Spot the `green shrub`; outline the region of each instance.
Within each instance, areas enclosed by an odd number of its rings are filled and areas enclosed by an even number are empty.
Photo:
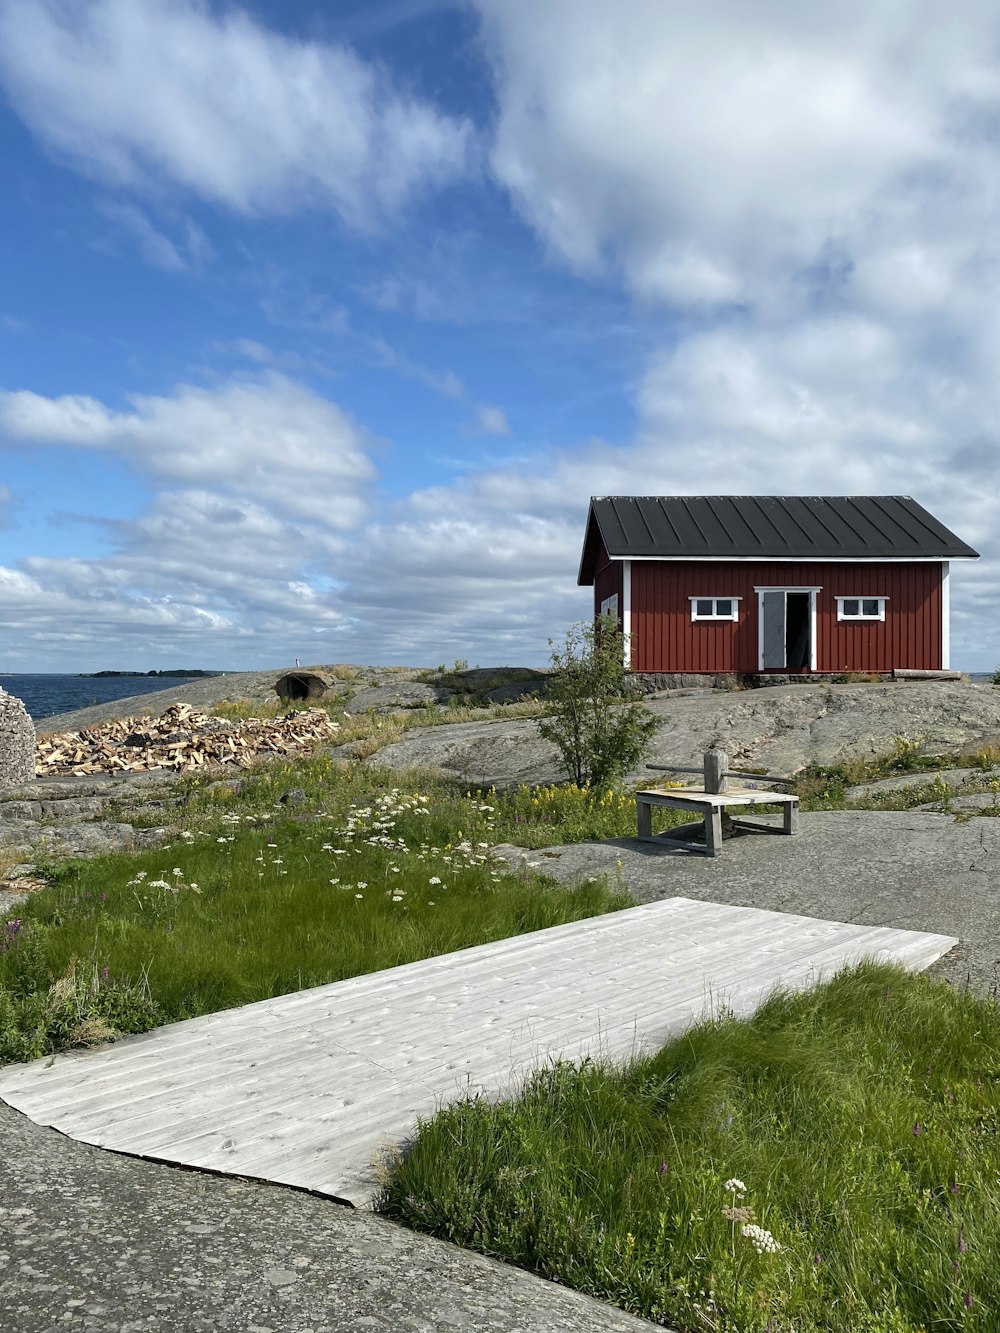
[[[539,733],[558,748],[565,774],[579,786],[606,787],[632,769],[648,752],[657,725],[656,720],[636,698],[625,668],[623,634],[616,616],[610,614],[593,621],[582,622],[569,629],[561,646],[554,646],[550,657],[554,674],[549,678],[545,702],[545,715],[539,723]]]

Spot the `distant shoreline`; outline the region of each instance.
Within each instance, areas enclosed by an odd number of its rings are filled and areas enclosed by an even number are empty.
[[[81,670],[76,673],[80,680],[110,680],[121,676],[136,677],[138,681],[149,677],[164,676],[172,680],[199,680],[204,676],[224,676],[225,672],[218,670],[198,670],[190,668],[186,670]]]
[[[158,677],[171,678],[199,678],[214,677],[226,673],[216,670],[186,669],[176,670],[156,670],[144,671],[108,670],[86,673],[76,673],[79,678],[93,679],[104,678],[154,678]]]

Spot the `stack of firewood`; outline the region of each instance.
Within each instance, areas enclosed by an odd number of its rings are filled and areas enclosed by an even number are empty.
[[[58,774],[86,775],[110,772],[137,772],[160,769],[182,771],[215,765],[247,766],[258,757],[283,755],[304,750],[334,737],[339,728],[322,708],[291,712],[277,720],[253,719],[230,721],[193,710],[188,704],[175,704],[158,717],[143,717],[112,721],[75,732],[60,733],[39,738],[36,749],[36,771],[39,777]]]

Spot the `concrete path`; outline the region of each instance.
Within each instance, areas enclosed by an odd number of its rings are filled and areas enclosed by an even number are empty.
[[[568,885],[596,874],[620,875],[623,886],[642,903],[678,894],[705,901],[755,907],[842,921],[935,932],[957,937],[959,944],[928,971],[984,995],[995,993],[1000,979],[1000,818],[977,817],[962,823],[951,815],[922,812],[837,811],[800,814],[800,832],[792,838],[749,834],[726,841],[718,858],[623,839],[550,848],[528,853],[512,847],[498,849],[514,864],[526,857],[542,863],[546,874]]]
[[[0,1070],[0,1100],[74,1138],[138,1156],[297,1186],[357,1204],[372,1204],[380,1189],[377,1161],[384,1148],[404,1142],[418,1118],[465,1094],[499,1094],[518,1087],[531,1070],[551,1058],[625,1058],[638,1049],[655,1049],[721,1002],[737,1013],[751,1013],[774,985],[801,988],[864,956],[892,959],[916,970],[927,966],[955,943],[951,937],[857,925],[672,898],[178,1023],[95,1050],[73,1052]]]
[[[657,1327],[531,1274],[399,1227],[367,1211],[349,1209],[292,1189],[159,1165],[77,1143],[0,1104],[0,1328],[5,1333],[244,1333],[641,1333]]]

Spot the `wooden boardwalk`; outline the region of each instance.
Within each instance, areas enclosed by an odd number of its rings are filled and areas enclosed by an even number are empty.
[[[467,1092],[513,1090],[532,1068],[552,1057],[626,1057],[636,1049],[652,1049],[723,1001],[739,1013],[750,1013],[776,983],[800,989],[865,955],[894,960],[914,970],[924,968],[958,941],[946,936],[857,925],[673,898],[182,1022],[92,1051],[74,1052],[0,1070],[0,1100],[76,1139],[133,1155],[297,1186],[359,1204],[370,1203],[378,1188],[373,1160],[384,1146],[404,1141],[418,1117]]]

